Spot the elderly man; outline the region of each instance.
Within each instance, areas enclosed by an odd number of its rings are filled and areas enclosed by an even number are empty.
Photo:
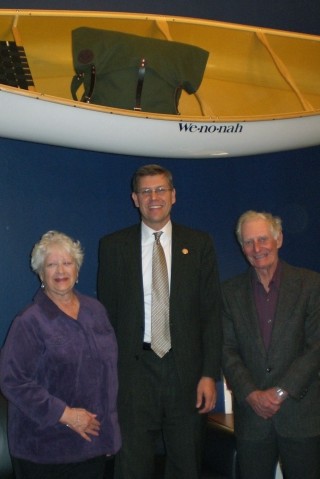
[[[234,397],[235,432],[237,438],[238,458],[243,479],[274,479],[276,464],[280,460],[286,479],[320,479],[320,383],[319,379],[320,359],[320,274],[311,271],[291,266],[279,259],[278,253],[283,241],[281,219],[266,213],[248,211],[239,218],[236,233],[244,254],[250,265],[248,272],[226,281],[223,285],[224,310],[223,317],[224,336],[223,355],[224,373]]]

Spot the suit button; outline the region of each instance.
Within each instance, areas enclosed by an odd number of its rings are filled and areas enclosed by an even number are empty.
[[[306,389],[302,390],[302,391],[299,398],[302,399],[305,397],[308,391],[308,389]]]
[[[268,367],[266,370],[267,373],[270,373],[272,370],[272,368]]]

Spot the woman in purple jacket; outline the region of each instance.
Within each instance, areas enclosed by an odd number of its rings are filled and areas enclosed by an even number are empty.
[[[115,336],[104,308],[97,300],[78,293],[74,288],[83,259],[81,245],[62,233],[49,230],[33,248],[31,259],[32,270],[40,277],[41,286],[31,305],[27,306],[14,320],[1,353],[0,372],[0,383],[2,391],[9,401],[9,415],[8,422],[9,446],[17,479],[103,479],[106,459],[120,449],[120,437],[116,406],[117,388],[117,346]]]

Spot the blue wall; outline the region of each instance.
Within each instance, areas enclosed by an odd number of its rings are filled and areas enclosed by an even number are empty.
[[[39,284],[29,267],[29,256],[33,245],[46,230],[59,229],[79,239],[85,248],[85,262],[80,276],[79,291],[95,296],[98,240],[104,234],[136,222],[138,215],[130,200],[130,181],[133,171],[148,160],[141,158],[110,155],[0,139],[0,265],[0,285],[1,297],[0,320],[0,345],[15,314],[30,301]],[[210,232],[215,238],[222,279],[241,271],[246,267],[233,234],[235,220],[246,209],[264,209],[280,215],[284,221],[285,240],[281,256],[291,263],[320,271],[320,209],[319,205],[320,165],[320,147],[275,154],[231,159],[197,160],[155,160],[173,171],[178,200],[173,211],[173,220]],[[318,0],[306,1],[289,0],[262,2],[255,0],[230,0],[226,2],[211,0],[144,0],[89,1],[55,0],[54,7],[75,9],[139,11],[197,16],[319,34],[320,4]],[[0,8],[52,8],[52,0],[0,1]]]

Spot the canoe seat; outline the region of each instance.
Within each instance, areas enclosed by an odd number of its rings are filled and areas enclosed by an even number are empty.
[[[34,85],[32,77],[26,56],[23,46],[19,46],[13,41],[0,41],[0,83],[10,86],[24,89],[28,89]]]

